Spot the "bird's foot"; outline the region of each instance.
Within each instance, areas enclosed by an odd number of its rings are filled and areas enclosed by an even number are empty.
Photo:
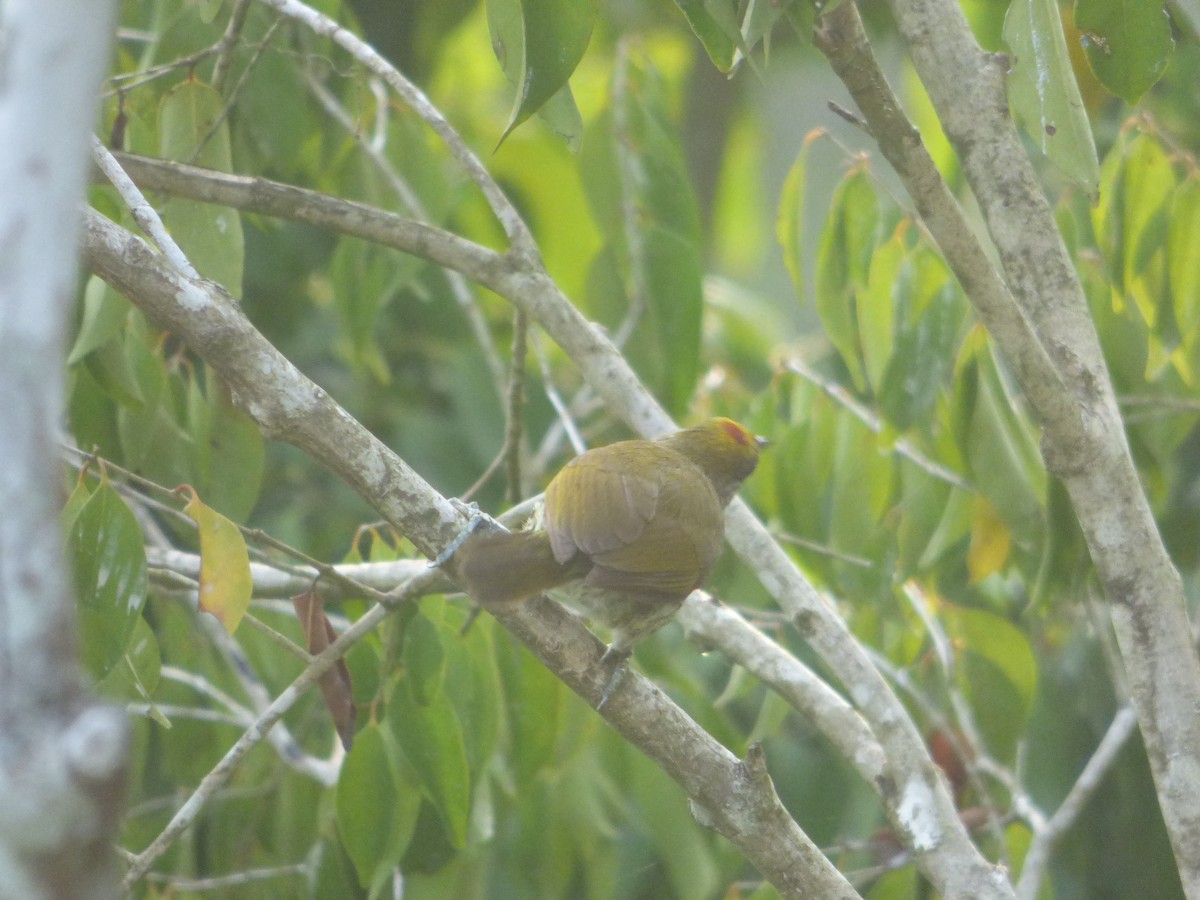
[[[607,679],[599,702],[596,707],[597,711],[602,711],[611,696],[623,680],[629,668],[629,662],[631,655],[631,650],[627,648],[621,648],[613,644],[607,647],[600,660],[601,664],[612,664],[612,670]]]
[[[467,522],[456,536],[429,564],[429,568],[439,568],[451,559],[455,553],[472,534],[478,530],[485,527],[497,529],[503,529],[493,518],[485,513],[473,502],[467,503],[457,498],[449,498],[449,503],[467,518]]]

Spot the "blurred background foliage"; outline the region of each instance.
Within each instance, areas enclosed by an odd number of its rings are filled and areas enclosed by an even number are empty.
[[[1089,560],[1062,489],[1041,466],[1036,430],[1008,373],[869,138],[825,106],[851,103],[804,36],[797,3],[727,78],[738,51],[687,3],[601,2],[567,91],[501,137],[525,111],[491,45],[516,4],[470,0],[323,0],[313,5],[361,34],[429,94],[523,211],[557,284],[622,344],[635,369],[681,422],[730,414],[774,442],[743,494],[880,660],[948,769],[963,767],[962,746],[1012,772],[1046,811],[1060,803],[1119,707],[1120,677]],[[197,876],[303,862],[308,877],[277,881],[271,896],[378,896],[398,864],[408,897],[773,897],[731,846],[693,822],[682,793],[484,616],[464,636],[465,600],[429,596],[350,651],[359,732],[334,788],[294,771],[261,745],[159,869]],[[201,273],[225,285],[274,344],[444,494],[462,495],[501,448],[512,312],[506,303],[423,260],[311,227],[176,199],[151,198]],[[486,245],[503,247],[503,235],[480,197],[426,128],[332,44],[252,3],[220,84],[212,57],[234,3],[126,0],[102,128],[123,149],[296,184],[427,220]],[[1069,55],[1099,152],[1099,201],[1030,144],[1089,295],[1146,489],[1191,594],[1195,595],[1200,466],[1196,381],[1200,356],[1200,177],[1200,51],[1182,16],[1150,86],[1133,105],[1095,77],[1082,51]],[[191,354],[98,280],[81,286],[77,336],[70,355],[70,429],[77,444],[169,488],[188,482],[216,510],[327,561],[395,558],[412,552],[313,460],[280,442],[266,442]],[[229,651],[207,637],[193,608],[152,580],[134,602],[96,592],[98,559],[112,552],[145,581],[137,523],[105,481],[81,480],[64,515],[77,558],[87,661],[107,694],[141,706],[124,847],[143,848],[242,730],[236,721],[200,721],[164,709],[222,704],[179,673],[240,697]],[[761,739],[785,805],[872,898],[927,896],[910,865],[893,869],[875,794],[809,725],[745,673],[689,644],[673,625],[639,648],[636,664],[736,753]],[[1175,897],[1180,890],[1136,734],[1057,853],[1043,898]],[[527,364],[525,493],[536,491],[570,455],[545,387],[568,400],[589,443],[624,437],[557,348],[541,338]],[[878,4],[863,7],[878,51],[947,178],[965,196],[952,154]],[[992,807],[1001,818],[978,837],[989,855],[1018,872],[1028,833],[1003,782],[984,773],[959,788],[961,807]],[[751,572],[727,556],[711,586],[819,672],[822,664],[781,621]],[[240,628],[236,642],[272,697],[295,677],[301,664],[260,631]],[[315,691],[286,720],[309,753],[328,754],[334,731]],[[1004,4],[964,2],[982,44],[1003,49]],[[264,601],[254,615],[300,641],[292,612]],[[195,532],[162,514],[157,523],[175,543],[195,547]],[[492,479],[477,497],[492,512],[503,508],[504,479]],[[109,188],[94,188],[94,205],[128,224]],[[491,340],[480,345],[463,305],[476,304]],[[952,666],[939,661],[930,631],[948,636]],[[364,601],[334,609],[336,623],[362,615]],[[1062,8],[1069,49],[1080,44],[1070,9]],[[263,897],[260,884],[220,894]],[[150,881],[144,893],[187,894]]]

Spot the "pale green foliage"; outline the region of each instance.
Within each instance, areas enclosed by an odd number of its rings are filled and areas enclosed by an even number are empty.
[[[607,3],[461,2],[407,6],[392,27],[366,34],[416,77],[518,204],[556,281],[587,315],[624,340],[628,360],[681,421],[728,414],[773,441],[742,493],[885,664],[906,674],[912,713],[925,733],[957,731],[950,691],[962,695],[990,758],[1012,768],[1023,745],[1025,785],[1048,811],[1064,796],[1111,718],[1116,695],[1087,612],[1091,566],[1061,488],[1041,466],[1035,423],[938,251],[884,182],[877,157],[848,159],[825,135],[777,149],[792,132],[761,95],[795,88],[769,74],[801,57],[815,11],[803,1],[774,7],[698,1],[636,12]],[[758,879],[730,845],[693,821],[680,791],[484,615],[465,633],[467,602],[429,596],[348,653],[359,732],[335,787],[320,786],[260,746],[156,869],[200,877],[307,861],[310,878],[232,889],[222,896],[387,896],[397,867],[409,898],[696,898],[734,896],[732,884]],[[1112,134],[1131,111],[1109,98],[1083,114],[1054,5],[1015,7],[1005,36],[1053,51],[1013,75],[1035,93],[1013,104],[1067,110],[1078,140],[1067,168],[1086,190],[1053,187],[1061,227],[1088,291],[1146,488],[1189,585],[1196,577],[1195,517],[1200,512],[1196,388],[1200,349],[1200,192],[1195,171],[1197,48],[1181,49],[1159,92],[1160,121]],[[504,415],[494,379],[445,273],[426,261],[304,226],[171,199],[165,221],[204,274],[224,283],[267,337],[445,494],[463,493],[502,446]],[[127,149],[284,181],[410,215],[414,196],[431,222],[490,246],[504,243],[497,223],[433,136],[329,42],[286,25],[257,53],[273,17],[252,3],[223,94],[211,88],[211,57],[108,98],[105,129],[121,114]],[[412,555],[390,532],[355,530],[374,515],[311,461],[262,437],[194,358],[95,280],[83,291],[70,371],[70,426],[77,443],[169,487],[189,482],[208,505],[328,561],[380,560]],[[174,812],[162,799],[191,792],[243,729],[158,709],[220,705],[160,672],[165,664],[197,675],[250,706],[232,669],[184,602],[157,583],[142,609],[147,564],[134,522],[110,485],[75,492],[65,515],[79,575],[85,658],[107,696],[151,710],[138,720],[124,847],[140,851]],[[882,822],[876,795],[802,718],[746,674],[667,628],[639,648],[635,663],[737,754],[761,739],[782,798],[819,846],[858,848]],[[1056,857],[1044,897],[1171,896],[1179,889],[1136,738]],[[141,72],[217,43],[231,4],[125,3],[124,33],[148,38],[120,42],[113,73]],[[260,632],[243,626],[235,639],[272,697],[295,677],[302,663]],[[327,756],[335,732],[315,689],[284,720],[307,753]],[[752,573],[726,557],[711,582],[716,595],[737,606],[773,612]],[[555,421],[536,364],[527,365],[527,444],[535,449]],[[987,855],[1018,870],[1030,833],[1020,821],[978,837]],[[728,119],[698,73],[706,52],[724,70],[751,56],[732,84]],[[509,348],[512,312],[496,297],[471,290],[501,357]],[[1158,56],[1100,77],[1125,97],[1140,94]],[[910,865],[877,881],[871,897],[914,897],[919,879]],[[570,397],[580,385],[569,360],[542,340],[555,389]],[[1003,787],[964,786],[961,803],[1010,810]],[[350,131],[325,114],[306,80],[318,80],[350,115]],[[706,154],[716,159],[715,187],[697,193],[688,166]],[[602,411],[582,417],[595,443],[625,435]],[[297,643],[304,640],[289,612],[250,610]],[[1100,205],[1090,207],[1092,126],[1101,149]],[[846,872],[878,863],[866,849],[833,854]],[[561,444],[530,477],[537,488],[569,454]],[[93,204],[128,224],[113,194],[96,188]],[[123,604],[107,589],[114,572],[137,583]],[[786,276],[815,288],[815,309],[799,304]],[[771,634],[805,660],[812,654],[792,631]],[[328,612],[353,621],[367,606],[353,599]],[[170,538],[194,546],[194,533],[166,518]],[[503,505],[496,480],[478,498],[491,511]],[[975,22],[987,41],[1000,41],[997,19]],[[354,29],[352,6],[320,4]],[[935,646],[928,622],[950,640]]]

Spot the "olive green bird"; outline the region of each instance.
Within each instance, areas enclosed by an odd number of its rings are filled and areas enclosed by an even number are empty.
[[[688,594],[703,583],[720,554],[724,540],[724,510],[745,478],[753,472],[765,443],[732,420],[719,417],[654,440],[627,440],[587,451],[569,462],[550,482],[530,528],[520,531],[475,531],[450,548],[451,572],[472,598],[486,609],[517,603],[542,592],[610,629],[613,637],[604,657],[619,660],[600,701],[601,708],[619,683],[633,645],[671,619]]]

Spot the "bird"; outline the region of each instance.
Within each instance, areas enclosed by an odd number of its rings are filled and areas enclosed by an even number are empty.
[[[525,529],[514,531],[470,526],[438,559],[449,559],[448,572],[484,610],[505,607],[544,593],[611,631],[611,640],[601,661],[615,663],[597,708],[601,710],[623,677],[633,646],[671,619],[686,597],[704,582],[721,552],[724,540],[724,511],[743,481],[753,472],[766,442],[729,418],[714,418],[653,440],[631,439],[588,450],[571,460],[548,484],[542,502]]]

